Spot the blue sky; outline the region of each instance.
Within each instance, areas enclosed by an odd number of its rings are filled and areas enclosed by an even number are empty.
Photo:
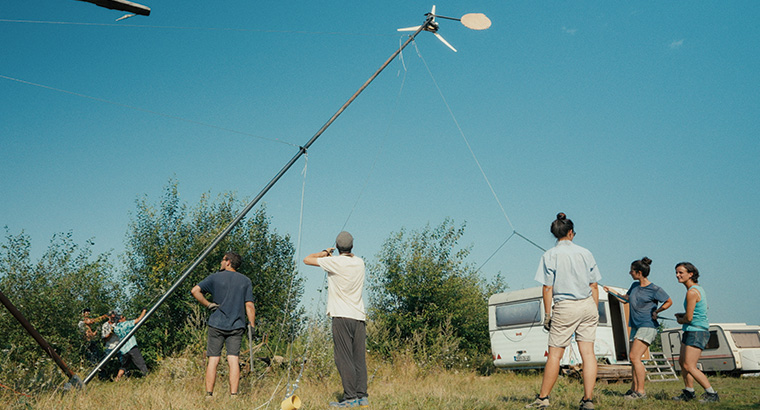
[[[547,249],[554,243],[548,227],[557,212],[565,212],[577,224],[577,243],[595,253],[605,284],[627,287],[629,262],[647,255],[654,261],[650,278],[671,293],[679,312],[685,290],[675,282],[673,265],[688,259],[700,269],[709,300],[711,321],[758,323],[754,236],[759,231],[760,103],[759,2],[743,1],[601,2],[437,1],[438,14],[457,17],[472,11],[486,13],[494,23],[488,31],[471,31],[452,21],[441,20],[440,33],[460,51],[455,54],[426,32],[376,79],[309,150],[300,256],[328,247],[343,224],[355,235],[355,251],[371,263],[390,232],[440,224],[446,217],[468,225],[461,245],[472,246],[470,261],[489,279],[500,272],[513,290],[538,285],[532,280],[542,251],[515,236],[491,260],[487,260],[514,229]],[[0,173],[0,226],[31,235],[36,256],[43,252],[53,233],[73,231],[78,243],[93,237],[97,251],[120,254],[135,199],[146,195],[155,202],[171,177],[179,181],[182,198],[193,205],[203,193],[234,192],[251,199],[407,37],[394,29],[420,24],[433,3],[416,1],[358,2],[143,1],[152,8],[152,16],[113,21],[124,14],[74,0],[9,1],[0,5]],[[277,231],[298,237],[303,159],[263,198]],[[300,267],[308,282],[304,303],[313,305],[322,277],[317,269]],[[467,147],[466,138],[505,210],[508,222]]]

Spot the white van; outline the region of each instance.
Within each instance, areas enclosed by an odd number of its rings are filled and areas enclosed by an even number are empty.
[[[699,368],[703,371],[708,372],[743,373],[760,372],[760,326],[741,323],[714,323],[709,326],[710,337],[698,363]],[[679,358],[682,333],[680,327],[663,330],[661,337],[664,354],[674,368],[680,372]]]
[[[495,294],[489,298],[489,329],[493,359],[495,367],[504,368],[540,369],[544,367],[548,353],[548,333],[542,326],[544,318],[542,287],[537,287]],[[595,345],[596,358],[603,358],[608,364],[629,364],[629,349],[627,320],[628,305],[620,302],[614,297],[610,298],[599,285],[599,323]],[[570,366],[581,363],[581,358],[574,338],[570,347],[566,350],[561,362],[561,366]],[[628,289],[609,287],[624,295]]]

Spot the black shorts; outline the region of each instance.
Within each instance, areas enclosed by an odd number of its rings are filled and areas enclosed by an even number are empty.
[[[224,344],[226,348],[228,356],[239,356],[242,339],[245,329],[245,328],[230,330],[223,330],[208,326],[207,357],[216,357],[221,356],[222,345]]]

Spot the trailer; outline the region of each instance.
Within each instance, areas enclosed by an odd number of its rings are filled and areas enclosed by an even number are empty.
[[[496,294],[489,297],[489,331],[494,365],[499,368],[516,369],[540,369],[544,367],[548,356],[548,332],[542,327],[544,316],[542,286]],[[628,307],[602,290],[600,285],[599,298],[599,324],[594,348],[596,357],[609,365],[630,364],[627,321]],[[581,358],[574,337],[560,364],[564,367],[572,367],[581,363]],[[626,293],[626,289],[610,287],[620,293]]]
[[[714,323],[709,326],[710,336],[706,347],[703,351],[697,367],[704,372],[718,372],[735,374],[760,372],[760,326],[741,323]],[[680,328],[664,329],[660,336],[665,356],[671,364],[677,371],[681,371],[679,363],[682,332]]]

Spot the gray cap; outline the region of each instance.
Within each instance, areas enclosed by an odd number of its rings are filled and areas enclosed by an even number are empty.
[[[340,250],[347,250],[353,248],[353,238],[351,234],[345,231],[339,233],[336,239],[336,247]]]

